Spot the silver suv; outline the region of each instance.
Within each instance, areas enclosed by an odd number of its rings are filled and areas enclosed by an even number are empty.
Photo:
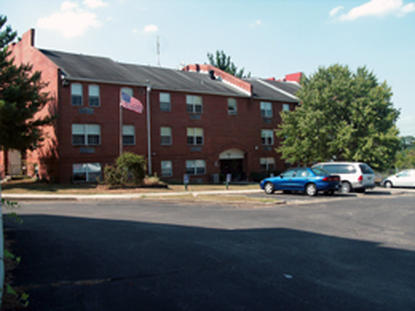
[[[366,189],[373,188],[375,187],[375,175],[373,171],[370,166],[364,163],[358,162],[321,162],[312,166],[315,167],[321,168],[332,174],[339,175],[341,179],[341,184],[340,191],[343,193],[347,193],[351,191],[361,192],[365,192]]]

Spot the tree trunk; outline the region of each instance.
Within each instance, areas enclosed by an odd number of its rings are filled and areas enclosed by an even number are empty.
[[[4,159],[3,157],[4,171],[5,177],[7,176],[9,171],[8,168],[9,161],[8,154],[8,149],[4,148],[3,151]]]

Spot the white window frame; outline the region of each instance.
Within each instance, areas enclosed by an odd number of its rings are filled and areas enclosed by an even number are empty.
[[[91,107],[99,107],[100,105],[100,89],[99,85],[94,84],[90,84],[89,86],[88,84],[88,105]],[[95,99],[96,97],[98,100],[98,104],[91,104],[91,99]],[[95,94],[96,92],[97,90],[97,94]]]
[[[96,146],[101,144],[101,126],[98,124],[72,124],[72,145],[75,146]],[[84,143],[79,143],[81,144],[74,143],[74,135],[80,136],[83,135],[83,137]],[[98,136],[98,143],[90,143],[89,141],[89,137],[91,136]]]
[[[265,102],[261,101],[260,104],[261,116],[264,118],[271,118],[273,117],[273,113],[272,104],[271,102]]]
[[[122,87],[120,91],[120,98],[122,93],[128,94],[131,97],[133,97],[133,89],[129,87]]]
[[[203,100],[202,96],[190,95],[186,95],[186,108],[188,113],[196,114],[200,114],[203,113]]]
[[[262,129],[261,132],[261,137],[262,145],[269,146],[275,145],[274,144],[274,131],[272,130],[266,129]]]
[[[97,177],[101,178],[102,174],[102,167],[100,163],[74,163],[72,166],[72,171],[73,181],[76,182],[95,182],[97,181]],[[75,180],[75,174],[85,174],[85,180]]]
[[[123,129],[122,127],[123,133],[123,145],[126,146],[132,146],[136,144],[135,133],[135,126],[133,125],[123,125]],[[133,143],[129,143],[124,140],[124,138],[130,137],[132,136],[133,138]]]
[[[205,175],[206,173],[206,161],[204,160],[186,160],[186,174],[193,175],[191,176],[196,176]]]
[[[172,145],[172,131],[171,127],[163,126],[165,127],[160,127],[160,144],[164,146],[167,146]]]
[[[72,106],[83,106],[83,87],[81,83],[71,83],[71,102]],[[80,97],[80,103],[78,104],[74,104],[74,99],[78,97]]]
[[[282,104],[282,111],[290,111],[290,105],[288,104]]]
[[[171,110],[171,97],[170,93],[162,92],[160,92],[159,95],[160,111],[166,112],[170,112]]]
[[[271,157],[263,157],[265,158],[260,158],[260,163],[261,169],[268,172],[269,171],[274,171],[275,169],[275,158]]]
[[[190,145],[203,145],[204,143],[204,132],[203,128],[187,128],[187,144]],[[191,139],[191,143],[190,141]]]
[[[228,115],[237,115],[237,100],[234,98],[228,98]]]
[[[172,177],[173,175],[173,168],[172,161],[170,160],[162,160],[161,163],[161,176],[164,177]]]

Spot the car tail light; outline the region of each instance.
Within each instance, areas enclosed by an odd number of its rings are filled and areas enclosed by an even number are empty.
[[[363,179],[363,177],[361,174],[358,178],[358,182],[361,183],[362,183]]]
[[[323,178],[322,181],[331,182],[335,182],[340,181],[340,177],[338,176],[327,176]]]

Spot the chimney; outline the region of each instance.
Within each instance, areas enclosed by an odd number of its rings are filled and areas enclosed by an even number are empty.
[[[22,35],[22,39],[21,41],[24,47],[25,46],[29,46],[34,47],[35,33],[35,29],[31,28],[33,29],[30,29]]]

